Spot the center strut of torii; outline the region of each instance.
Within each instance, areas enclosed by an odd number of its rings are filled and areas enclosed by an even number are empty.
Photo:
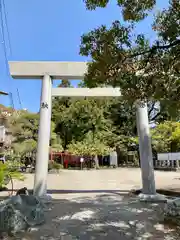
[[[73,80],[75,79],[82,80],[87,70],[87,63],[83,62],[41,62],[9,62],[10,73],[13,78],[18,79],[42,79],[42,85],[40,105],[40,117],[38,137],[38,141],[36,165],[34,184],[34,194],[41,197],[47,194],[47,190],[46,186],[47,182],[49,152],[50,130],[51,122],[51,101],[52,96],[57,96],[64,97],[62,96],[81,97],[120,97],[121,93],[119,88],[95,88],[91,89],[85,88],[52,88],[52,79],[66,79]],[[137,126],[139,138],[140,161],[141,163],[142,181],[143,193],[149,195],[156,195],[153,164],[152,157],[151,141],[148,118],[147,105],[148,104],[136,101],[136,106]]]

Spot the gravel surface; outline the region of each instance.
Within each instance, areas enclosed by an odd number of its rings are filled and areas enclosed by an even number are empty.
[[[165,239],[163,240],[179,239],[177,230],[162,224],[163,216],[162,214],[163,204],[151,204],[139,202],[137,198],[128,197],[127,195],[111,194],[96,194],[98,195],[79,197],[68,197],[68,199],[64,199],[54,200],[51,206],[52,210],[46,212],[47,218],[46,224],[40,227],[32,229],[30,233],[24,233],[19,235],[20,239],[43,239],[50,240],[61,239],[65,240],[78,239],[86,240],[95,239],[101,240],[105,239],[130,240],[130,239],[137,240],[146,240],[144,239],[152,240]]]
[[[124,240],[128,239],[139,240],[155,240],[162,239],[175,240],[180,239],[179,230],[173,226],[165,225],[162,223],[163,217],[162,212],[164,205],[163,203],[153,204],[140,202],[137,197],[130,196],[128,193],[132,188],[141,188],[141,175],[139,169],[111,169],[113,170],[85,171],[63,171],[58,175],[49,174],[48,179],[48,186],[49,192],[53,198],[52,202],[49,206],[50,210],[46,212],[46,224],[32,229],[28,232],[20,234],[13,239],[35,240],[42,239],[52,240],[59,239],[65,240],[78,239],[86,240],[95,239],[113,239]],[[178,186],[179,182],[179,173],[175,172],[156,172],[156,181],[158,188],[170,188]],[[32,189],[33,183],[33,175],[27,175],[25,182],[15,182],[15,188],[20,188],[24,186]]]

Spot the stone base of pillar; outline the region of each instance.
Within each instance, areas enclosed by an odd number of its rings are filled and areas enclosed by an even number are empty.
[[[147,202],[167,202],[167,200],[166,196],[159,194],[154,194],[152,195],[140,193],[138,196],[140,200],[140,201]]]

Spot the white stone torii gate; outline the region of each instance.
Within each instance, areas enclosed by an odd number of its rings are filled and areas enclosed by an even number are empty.
[[[9,62],[10,74],[15,79],[42,79],[42,85],[40,107],[40,117],[38,137],[38,141],[36,165],[34,184],[34,194],[38,196],[42,196],[46,195],[46,189],[48,169],[49,149],[51,114],[51,96],[60,96],[83,97],[87,96],[104,97],[119,97],[121,94],[119,88],[96,88],[92,89],[84,88],[68,88],[64,89],[60,88],[52,88],[52,79],[66,79],[73,80],[75,79],[82,80],[87,69],[87,63],[83,62],[30,62]],[[139,145],[141,166],[142,178],[143,193],[147,195],[151,195],[155,196],[156,194],[152,156],[151,141],[149,130],[149,126],[147,110],[147,104],[136,103],[137,126],[139,138]]]

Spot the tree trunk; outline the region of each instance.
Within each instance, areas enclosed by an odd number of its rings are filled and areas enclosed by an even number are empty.
[[[94,158],[95,164],[96,169],[99,169],[99,160],[97,156],[97,154]]]

